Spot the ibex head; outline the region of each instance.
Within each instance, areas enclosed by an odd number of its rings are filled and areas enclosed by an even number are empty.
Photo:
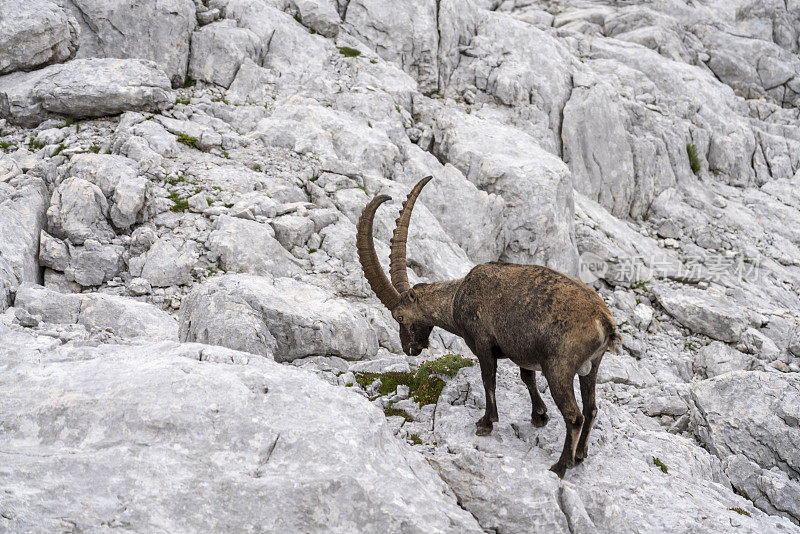
[[[386,195],[378,195],[365,207],[358,222],[357,245],[360,262],[370,286],[384,305],[390,310],[394,319],[399,323],[401,343],[404,351],[407,355],[416,356],[429,346],[427,341],[434,326],[426,321],[424,313],[419,309],[418,302],[414,289],[410,287],[407,276],[406,251],[406,244],[411,216],[415,202],[422,189],[433,177],[429,176],[417,183],[410,193],[400,212],[391,242],[390,263],[391,283],[387,278],[381,267],[376,254],[372,235],[374,214],[379,206],[391,198]]]

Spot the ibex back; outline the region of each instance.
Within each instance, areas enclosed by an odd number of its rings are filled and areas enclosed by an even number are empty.
[[[417,183],[402,206],[391,243],[390,266],[391,283],[382,270],[376,256],[372,234],[373,218],[378,207],[390,198],[385,195],[376,196],[365,208],[358,222],[357,245],[362,268],[371,287],[399,324],[401,343],[405,354],[418,355],[426,347],[433,327],[439,327],[463,338],[479,361],[486,400],[485,414],[476,423],[478,435],[488,435],[498,418],[495,396],[495,379],[498,358],[508,358],[520,367],[520,376],[530,393],[532,404],[531,423],[540,427],[548,422],[546,407],[536,387],[535,372],[540,369],[566,425],[566,436],[561,458],[550,468],[562,478],[567,468],[586,458],[589,434],[596,415],[595,388],[598,369],[605,352],[621,342],[612,314],[597,293],[580,281],[546,267],[492,262],[475,266],[463,279],[409,286],[406,269],[406,243],[411,215],[417,197],[431,176]],[[577,373],[579,378],[583,410],[579,410],[572,384]]]

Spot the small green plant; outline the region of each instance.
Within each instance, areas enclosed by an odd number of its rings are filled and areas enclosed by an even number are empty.
[[[689,160],[690,166],[693,173],[698,174],[701,169],[701,161],[696,147],[693,143],[689,143],[686,145],[686,149]]]
[[[28,142],[28,146],[31,151],[42,149],[45,145],[42,141],[38,141],[34,138],[30,138]]]
[[[342,55],[349,58],[361,56],[361,51],[350,47],[344,46],[336,47]]]
[[[257,163],[252,165],[252,169],[257,172],[262,172],[262,168],[260,164]]]
[[[412,416],[405,411],[404,410],[391,407],[386,407],[384,411],[386,417],[396,416],[400,416],[404,418],[408,422],[412,422],[413,420]]]
[[[93,145],[89,148],[89,152],[94,153],[96,154],[100,152],[100,146],[96,145]]]
[[[183,212],[187,211],[189,207],[188,200],[181,197],[177,191],[173,191],[168,195],[168,199],[172,201],[174,205],[170,208],[174,212]]]
[[[182,143],[188,146],[199,149],[198,143],[198,139],[181,132],[178,135],[178,142]]]
[[[293,16],[294,20],[299,23],[302,24],[302,20],[300,15],[299,13],[295,13]]]
[[[646,280],[637,280],[631,284],[631,289],[635,289],[633,290],[639,289],[643,291],[647,291],[648,287],[647,286],[650,282]]]
[[[368,193],[364,186],[358,185],[357,184],[356,188],[362,190],[366,196]]]
[[[62,143],[58,145],[56,149],[53,153],[51,157],[54,157],[60,154],[66,147],[63,143]]]
[[[176,106],[178,104],[189,105],[190,103],[190,98],[186,97],[177,97],[175,101]]]
[[[15,149],[17,147],[16,143],[8,141],[0,141],[0,149],[7,150],[11,149]]]
[[[372,64],[376,64],[379,62],[375,59],[371,59],[370,62]]]
[[[653,464],[658,467],[660,468],[663,473],[668,474],[668,467],[657,457],[652,457]]]
[[[78,123],[78,120],[74,118],[70,117],[66,118],[63,124],[57,127],[60,129],[69,127]]]
[[[223,157],[227,159],[230,159],[230,156],[228,152],[227,151],[223,151],[222,154]]]
[[[188,88],[193,87],[196,85],[196,81],[192,78],[188,76],[187,76],[182,86],[184,88]]]
[[[317,181],[319,177],[313,177],[308,180],[313,183]]]
[[[313,253],[317,252],[318,249],[314,248],[309,248],[308,250],[309,254],[313,254]]]
[[[413,443],[417,445],[423,444],[422,443],[422,441],[420,437],[416,434],[410,434],[409,436],[409,440]]]
[[[220,102],[225,104],[229,104],[229,103],[225,98],[221,97],[212,97],[211,100],[213,102]]]
[[[213,199],[206,197],[207,204],[210,206],[214,203]]]
[[[732,507],[728,510],[733,511],[741,515],[744,515],[748,517],[752,517],[750,513],[738,507]]]

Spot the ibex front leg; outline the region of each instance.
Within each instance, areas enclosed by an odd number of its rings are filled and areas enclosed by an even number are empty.
[[[485,402],[486,406],[484,416],[476,422],[476,435],[482,436],[490,434],[493,428],[493,422],[498,422],[498,415],[495,394],[497,360],[492,354],[491,347],[484,344],[477,346],[477,354],[481,370],[481,374],[485,392]]]

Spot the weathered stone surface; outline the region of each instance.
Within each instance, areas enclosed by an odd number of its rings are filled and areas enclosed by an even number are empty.
[[[600,84],[589,87],[575,87],[563,111],[564,116],[561,132],[563,147],[563,158],[570,168],[575,189],[590,198],[597,201],[617,217],[624,217],[629,213],[634,187],[634,175],[633,156],[622,119],[623,111],[611,88]]]
[[[350,360],[357,360],[375,355],[378,348],[377,337],[364,316],[346,301],[332,298],[331,294],[321,288],[289,278],[277,278],[273,279],[242,275],[228,275],[210,280],[195,289],[183,302],[180,313],[181,340],[209,343],[263,355],[274,355],[276,361],[288,361],[313,355],[334,355]]]
[[[82,244],[85,240],[90,238],[106,242],[114,237],[115,233],[106,220],[108,213],[108,203],[101,189],[97,186],[81,178],[69,177],[62,182],[53,193],[47,213],[48,230],[52,235],[64,239],[68,239],[75,244]]]
[[[80,32],[77,20],[69,15],[55,3],[48,0],[34,0],[23,2],[15,0],[1,0],[0,11],[3,15],[0,19],[0,75],[20,70],[27,71],[54,63],[59,63],[72,58],[78,50],[78,40]]]
[[[473,517],[458,506],[452,494],[419,454],[393,436],[380,411],[360,396],[325,383],[310,373],[226,349],[195,344],[153,343],[128,346],[111,345],[95,348],[66,345],[43,357],[0,347],[0,416],[6,428],[2,438],[4,519],[10,530],[60,529],[67,523],[86,530],[104,529],[105,525],[123,523],[139,533],[167,526],[180,530],[250,529],[272,531],[325,530],[335,526],[349,530],[481,532]],[[18,344],[34,345],[29,336]]]
[[[241,64],[247,58],[253,59],[261,56],[258,38],[254,33],[245,28],[238,28],[234,20],[226,20],[203,26],[192,34],[192,42],[188,73],[191,78],[212,83],[228,88],[234,79]]]
[[[631,415],[599,394],[598,415],[590,440],[589,456],[561,481],[547,469],[557,458],[563,444],[564,427],[548,393],[542,393],[552,419],[545,427],[535,428],[530,423],[530,399],[515,365],[498,365],[497,394],[500,419],[489,437],[475,436],[475,422],[483,413],[483,395],[479,367],[464,368],[445,389],[436,407],[433,438],[439,445],[431,463],[457,495],[462,505],[473,513],[483,528],[515,532],[525,532],[543,529],[549,532],[614,532],[648,530],[680,531],[696,529],[712,532],[724,532],[730,529],[731,518],[736,518],[741,529],[755,533],[768,523],[775,529],[796,529],[787,520],[768,516],[752,508],[746,508],[751,518],[728,511],[732,507],[748,506],[746,501],[732,492],[723,474],[720,460],[686,439],[657,428],[641,428]],[[670,469],[667,475],[652,463],[656,456]],[[632,506],[615,506],[621,499]],[[520,493],[521,486],[532,490]]]
[[[796,453],[800,444],[800,386],[794,376],[771,373],[736,371],[694,384],[691,389],[692,399],[691,426],[698,439],[713,453],[726,460],[726,471],[730,470],[734,475],[731,481],[734,485],[738,482],[748,491],[747,496],[754,500],[764,497],[776,509],[798,521],[797,508],[785,505],[800,500],[800,459]],[[759,474],[762,469],[767,477],[759,489],[754,480],[745,480]],[[776,480],[780,481],[779,486],[784,494],[769,491],[766,486],[774,485]]]
[[[176,340],[178,331],[177,321],[166,313],[149,304],[120,296],[97,293],[79,294],[64,294],[38,286],[25,284],[19,288],[14,306],[41,317],[44,322],[58,324],[80,324],[91,332],[109,332],[115,336],[126,339],[143,338],[150,340]]]
[[[139,175],[134,161],[126,157],[106,154],[80,154],[70,159],[69,175],[86,180],[98,186],[110,202],[109,217],[116,228],[126,229],[137,222],[142,223],[147,216],[143,211],[149,187],[149,183],[147,179]]]
[[[706,291],[691,289],[685,289],[677,290],[666,287],[656,287],[654,292],[658,301],[666,311],[682,324],[694,332],[702,333],[714,339],[727,342],[735,342],[739,341],[744,330],[748,325],[748,315],[731,300],[723,295],[715,295]]]
[[[173,86],[181,85],[185,77],[191,34],[197,24],[195,3],[191,0],[161,0],[157,2],[144,2],[136,0],[64,0],[64,4],[80,22],[81,32],[79,58],[107,57],[116,58],[140,58],[154,61],[167,75]]]
[[[436,138],[435,151],[457,168],[480,189],[500,196],[507,204],[503,222],[506,245],[500,258],[507,261],[526,263],[541,263],[569,273],[577,272],[577,253],[574,246],[572,225],[573,201],[570,172],[564,163],[540,148],[533,138],[516,130],[492,121],[465,115],[457,119],[443,115],[436,122]]]
[[[58,116],[79,117],[97,117],[116,114],[131,110],[157,111],[171,102],[169,81],[153,62],[136,59],[76,59],[63,64],[52,65],[41,70],[29,73],[19,72],[0,77],[0,117],[25,126],[33,126],[49,118]]]
[[[0,288],[0,311],[5,310],[11,300],[11,293],[22,283],[41,283],[37,259],[39,246],[39,234],[46,224],[45,213],[47,202],[47,189],[45,183],[37,178],[27,178],[17,188],[0,182]],[[5,158],[0,158],[1,163]]]
[[[191,278],[191,270],[197,259],[197,253],[193,244],[176,240],[162,238],[155,242],[143,258],[142,262],[137,270],[137,275],[145,279],[154,286],[161,287],[186,284]]]
[[[218,218],[214,230],[210,235],[208,244],[210,252],[219,258],[220,266],[228,272],[235,273],[246,273],[258,275],[289,276],[300,274],[304,272],[295,259],[275,238],[273,229],[268,225],[235,217],[223,215]]]

